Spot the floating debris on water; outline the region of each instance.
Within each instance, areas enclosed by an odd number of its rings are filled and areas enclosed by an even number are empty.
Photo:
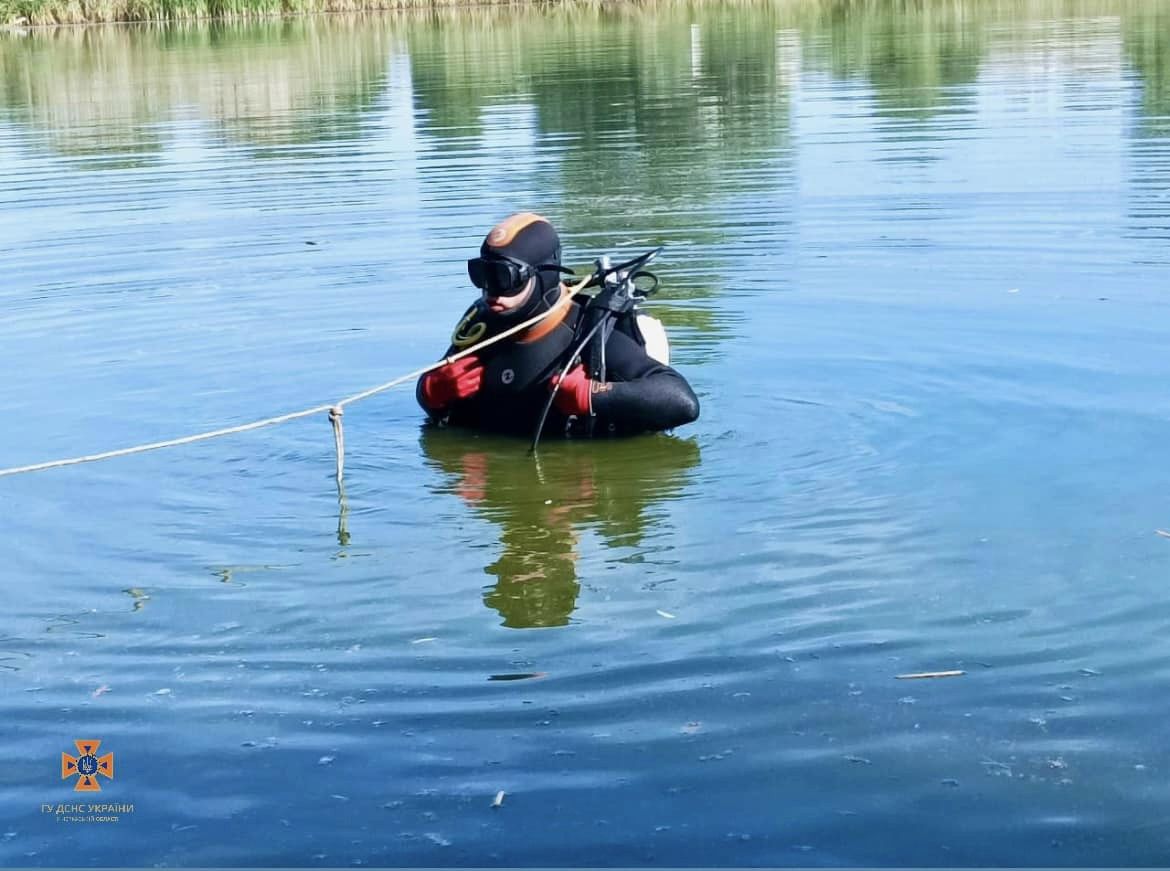
[[[531,679],[539,679],[548,675],[544,672],[532,672],[528,673],[509,673],[488,675],[487,681],[513,681]]]
[[[1170,538],[1170,532],[1162,529],[1156,529],[1155,531],[1157,535],[1168,538]]]
[[[111,687],[107,684],[103,684],[92,692],[91,697],[96,699],[107,693],[111,691]]]
[[[417,639],[410,641],[411,644],[419,644],[431,642],[437,640],[436,637],[426,637]]]
[[[502,806],[506,794],[504,790],[499,790],[495,796],[491,805],[492,808],[498,808]]]
[[[870,759],[855,755],[847,755],[843,758],[848,762],[867,765],[872,764]]]
[[[731,748],[718,753],[715,753],[701,756],[697,758],[702,762],[723,760],[729,756],[734,752]]]
[[[1080,675],[1091,677],[1101,676],[1103,672],[1090,668],[1082,668],[1078,670]]]
[[[658,615],[666,619],[676,619],[676,615],[659,609],[656,612]]]
[[[318,765],[326,765],[330,764],[334,762],[336,757],[327,755],[319,758]]]
[[[143,588],[131,587],[122,591],[135,599],[132,610],[137,611],[141,610],[145,602],[151,599],[149,594]]]
[[[1011,778],[1015,777],[1015,773],[1011,767],[1002,763],[983,763],[987,775],[995,777],[1004,777]]]
[[[964,675],[966,672],[962,670],[951,670],[949,671],[941,671],[901,674],[896,676],[896,679],[902,680],[942,678],[960,676]]]

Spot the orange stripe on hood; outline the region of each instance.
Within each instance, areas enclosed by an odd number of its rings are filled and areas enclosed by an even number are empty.
[[[549,223],[543,216],[530,212],[521,212],[504,219],[491,229],[485,239],[485,244],[494,248],[501,248],[511,243],[520,231],[534,223],[541,222]]]

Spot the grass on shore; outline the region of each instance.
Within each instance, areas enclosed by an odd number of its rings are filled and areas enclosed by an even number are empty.
[[[424,9],[468,4],[468,0],[0,0],[0,25],[26,26],[66,24],[155,21],[189,21],[203,19],[231,19],[331,12],[350,12],[391,9]]]
[[[703,5],[704,0],[0,0],[0,29],[34,26],[121,22],[189,22],[208,19],[240,19],[303,15],[317,13],[351,13],[386,10],[450,10],[496,7],[509,7],[518,9],[581,6],[585,7]],[[1082,7],[1095,11],[1101,4],[1086,0],[721,0],[763,6],[801,7],[819,16],[835,17],[846,13],[903,11],[913,13],[936,11],[959,15],[1028,8],[1056,14],[1078,14]],[[1122,0],[1117,6],[1129,11],[1161,3],[1170,5],[1170,0]]]

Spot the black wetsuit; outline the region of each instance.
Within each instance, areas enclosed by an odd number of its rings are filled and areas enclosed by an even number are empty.
[[[420,404],[434,420],[496,432],[532,435],[550,394],[549,381],[567,363],[567,356],[581,340],[574,335],[583,310],[576,297],[563,321],[536,342],[506,340],[479,353],[484,371],[480,392],[465,400],[458,400],[440,412],[431,411],[421,399],[421,378],[417,393]],[[566,417],[553,404],[543,429],[546,437],[556,434],[581,435],[620,435],[669,429],[693,421],[699,416],[699,402],[686,380],[677,371],[651,358],[639,342],[623,331],[613,330],[605,344],[605,387],[592,394],[593,417]],[[444,356],[458,350],[453,345]]]

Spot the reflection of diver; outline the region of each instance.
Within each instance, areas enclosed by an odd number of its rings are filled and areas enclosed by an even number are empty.
[[[637,546],[656,519],[646,511],[654,503],[678,497],[687,482],[687,472],[699,462],[699,447],[692,441],[662,436],[599,443],[563,442],[541,453],[539,463],[506,438],[470,437],[463,431],[424,426],[420,443],[430,463],[451,477],[451,489],[501,528],[502,554],[484,569],[498,581],[484,593],[485,604],[499,612],[505,626],[516,628],[561,626],[568,623],[580,587],[576,575],[580,528],[592,525],[610,546]]]

